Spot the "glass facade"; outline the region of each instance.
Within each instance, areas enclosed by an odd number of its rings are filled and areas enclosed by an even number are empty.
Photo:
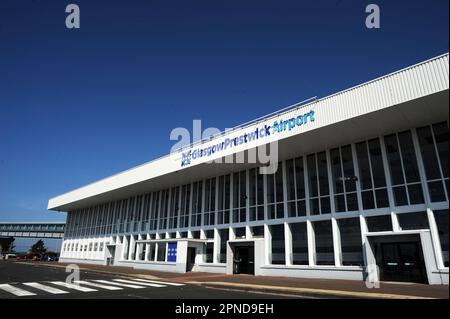
[[[431,234],[438,234],[443,264],[448,268],[448,124],[444,122],[389,134],[298,156],[281,161],[275,174],[263,175],[254,167],[179,185],[74,211],[68,213],[62,256],[97,256],[102,259],[107,250],[106,240],[112,237],[124,247],[121,254],[122,260],[166,261],[167,247],[163,239],[191,238],[203,241],[203,260],[208,263],[226,263],[227,240],[265,240],[268,247],[266,263],[293,266],[323,266],[364,267],[363,243],[364,233],[390,232],[438,229]]]

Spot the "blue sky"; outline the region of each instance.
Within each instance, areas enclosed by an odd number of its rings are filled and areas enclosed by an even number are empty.
[[[321,97],[432,57],[448,51],[448,0],[396,1],[319,0],[309,1],[221,1],[73,0],[69,1],[29,0],[1,0],[0,5],[0,221],[64,220],[65,215],[46,211],[48,199],[54,196],[168,153],[174,142],[169,140],[170,131],[176,127],[192,128],[192,119],[201,119],[204,126],[231,127],[313,96]],[[365,29],[365,5],[376,2],[381,8],[381,30]],[[81,11],[81,30],[65,29],[65,6],[70,3],[79,4]]]

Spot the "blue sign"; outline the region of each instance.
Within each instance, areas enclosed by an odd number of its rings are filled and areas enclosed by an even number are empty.
[[[167,260],[169,262],[176,262],[177,254],[177,242],[170,242],[168,243]]]

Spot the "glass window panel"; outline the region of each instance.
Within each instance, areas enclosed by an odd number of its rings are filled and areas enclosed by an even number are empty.
[[[378,138],[369,141],[368,144],[371,162],[374,183],[374,187],[378,188],[379,187],[386,187],[386,182],[383,162],[381,149],[380,142]]]
[[[377,232],[388,231],[392,231],[392,222],[391,215],[382,215],[378,216],[366,217],[366,221],[369,232]]]
[[[401,206],[408,205],[408,201],[405,187],[403,186],[399,186],[401,187],[394,187],[393,189],[395,205],[397,206]]]
[[[427,213],[425,212],[417,212],[415,213],[409,213],[397,214],[397,219],[398,217],[399,224],[402,230],[412,230],[425,229],[429,229],[429,225]]]
[[[320,201],[321,209],[321,214],[327,214],[331,213],[330,198],[331,197],[321,197]]]
[[[440,241],[442,253],[443,262],[445,267],[449,267],[449,213],[448,209],[446,210],[442,210],[434,211],[434,215],[438,230]]]
[[[307,156],[307,160],[308,176],[309,186],[310,196],[314,197],[319,195],[318,194],[317,173],[315,158],[314,154]]]
[[[398,145],[397,138],[395,134],[385,136],[385,142],[389,167],[391,175],[392,185],[404,184],[404,181],[402,165]]]
[[[408,185],[408,191],[410,202],[411,205],[424,203],[424,199],[423,195],[422,188],[421,184],[415,184],[411,185]]]
[[[405,173],[406,180],[408,183],[415,182],[419,182],[420,178],[418,168],[417,161],[413,144],[411,133],[410,131],[406,131],[398,134],[401,151]]]
[[[350,211],[356,211],[359,209],[358,205],[357,194],[355,193],[349,193],[351,194],[347,194],[347,210]]]
[[[235,228],[235,234],[236,238],[243,239],[241,238],[246,238],[246,228],[244,227],[238,227],[240,228]]]
[[[319,201],[318,199],[311,199],[310,202],[311,215],[318,215],[320,214]]]
[[[273,225],[275,226],[270,226],[271,235],[272,239],[272,264],[285,264],[285,252],[284,229],[284,225]]]
[[[362,195],[363,209],[371,209],[375,208],[375,205],[373,195],[373,191],[369,190],[371,191],[366,191],[362,192]]]
[[[252,237],[255,238],[263,238],[264,236],[264,226],[256,226],[251,228],[252,233]]]
[[[300,216],[306,216],[306,201],[304,200],[300,200],[298,201],[297,202],[297,215]]]
[[[370,189],[372,188],[372,182],[370,168],[369,160],[367,151],[367,147],[366,142],[362,142],[357,144],[356,145],[356,149],[358,161],[359,171],[359,177],[361,184],[361,186],[363,190]]]
[[[292,261],[294,265],[309,265],[308,252],[307,227],[305,223],[293,223],[295,224],[290,224],[290,226],[292,237],[292,251],[293,249]]]
[[[303,158],[299,157],[301,158],[296,158],[295,163],[296,180],[297,194],[297,199],[300,199],[305,198],[305,190],[304,175]]]
[[[428,180],[431,180],[441,178],[441,173],[440,175],[437,159],[433,138],[430,127],[429,126],[417,129],[418,138],[421,150],[421,153],[425,169],[426,175]]]
[[[226,263],[226,253],[227,243],[229,236],[229,230],[227,229],[221,229],[219,230],[220,242],[220,247],[219,262],[222,263]]]
[[[348,218],[344,219],[337,219],[341,239],[342,261],[343,265],[348,266],[362,266],[364,263],[362,247],[362,240],[361,233],[360,222],[359,218]]]
[[[205,248],[206,252],[205,257],[205,262],[208,263],[213,263],[213,257],[214,247],[214,243],[210,242],[212,243],[206,243]]]
[[[287,182],[286,180],[287,188],[287,196],[288,200],[294,200],[295,198],[295,179],[294,164],[294,160],[289,160],[287,161],[286,162],[286,176]]]
[[[276,181],[276,201],[278,202],[282,202],[284,201],[283,182],[283,173],[282,164],[280,163],[279,162],[277,171],[275,175]]]
[[[344,192],[343,181],[341,163],[340,151],[339,148],[337,148],[330,151],[331,165],[332,169],[333,185],[334,191],[336,194]],[[344,209],[345,211],[345,206]]]
[[[437,148],[444,177],[449,177],[448,166],[449,168],[449,131],[447,123],[443,122],[438,124],[433,125],[433,130]]]
[[[343,195],[337,195],[339,196],[335,196],[335,206],[336,212],[344,212],[346,211],[345,200],[345,196]]]
[[[445,193],[443,185],[441,181],[436,181],[434,182],[429,182],[428,185],[429,190],[430,198],[432,202],[437,202],[446,201]]]
[[[334,251],[333,244],[332,227],[331,220],[315,222],[313,222],[314,233],[315,235],[316,259],[316,265],[334,265]]]
[[[319,182],[320,194],[321,196],[330,194],[329,193],[328,176],[327,164],[326,153],[322,152],[317,154],[318,172],[319,178]]]
[[[387,191],[387,189],[378,189],[380,190],[376,190],[375,193],[377,208],[382,208],[389,207],[389,201]]]

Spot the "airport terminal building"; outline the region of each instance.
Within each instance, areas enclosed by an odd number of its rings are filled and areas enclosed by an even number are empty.
[[[448,284],[449,276],[449,174],[448,170],[449,152],[449,55],[445,54],[323,98],[312,99],[224,132],[158,159],[50,199],[48,206],[50,210],[68,212],[60,262],[105,264],[179,273],[191,271],[234,274],[243,273],[258,275],[361,280],[371,276],[380,280]],[[262,149],[276,157],[274,173],[262,170],[268,165],[259,157],[254,158]]]

